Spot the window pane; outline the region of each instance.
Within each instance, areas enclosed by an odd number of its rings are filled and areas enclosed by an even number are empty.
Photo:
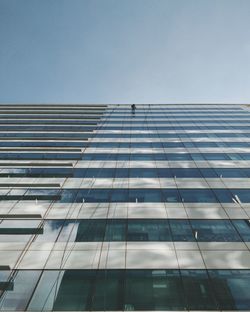
[[[212,285],[221,310],[250,310],[250,285],[249,281],[250,277],[250,270],[208,270],[209,274],[211,277]]]
[[[213,193],[210,189],[179,189],[179,190],[181,197],[184,201],[185,202],[207,202],[212,203],[217,202],[217,201]]]
[[[64,273],[64,271],[56,271],[50,270],[52,271],[45,271],[43,272],[35,291],[30,302],[27,310],[30,311],[39,311],[52,310],[55,298]]]
[[[206,271],[204,270],[181,270],[181,274],[184,287],[185,295],[189,310],[216,310],[218,309],[215,297],[214,298],[213,290]]]
[[[196,234],[195,235],[197,240],[200,241],[218,241],[218,242],[222,241],[226,242],[227,241],[241,241],[241,239],[238,234],[237,232],[229,220],[190,220],[193,230]]]
[[[126,220],[119,220],[113,219],[115,220],[107,220],[107,224],[105,236],[105,241],[126,241],[125,230],[126,232]]]
[[[94,293],[92,306],[92,310],[103,311],[107,310],[111,311],[122,310],[123,308],[123,303],[124,281],[124,270],[98,270],[97,273],[96,285]]]
[[[193,241],[195,240],[194,237],[191,227],[188,221],[186,220],[169,220],[173,241]]]
[[[135,201],[142,202],[161,202],[161,194],[160,190],[156,189],[130,189],[129,192],[129,202],[137,202]]]
[[[128,225],[127,240],[130,241],[168,241],[172,240],[169,227],[168,223],[164,220],[133,220],[129,219],[128,221]]]
[[[10,310],[14,311],[21,310],[25,310],[28,303],[35,287],[38,281],[41,271],[19,271],[13,280],[14,286],[13,290],[5,292],[3,296],[1,297],[0,302],[1,310]]]
[[[127,310],[183,310],[184,308],[183,291],[180,279],[179,272],[176,270],[138,270],[134,271],[130,270],[132,271],[127,271],[126,278],[126,284],[124,304],[124,309]]]
[[[67,270],[63,275],[53,307],[53,310],[62,311],[71,310],[75,311],[86,310],[90,310],[91,301],[92,293],[96,271],[94,270]]]
[[[235,226],[237,230],[240,234],[240,235],[244,241],[249,242],[250,240],[250,225],[249,220],[232,220],[233,225]]]
[[[77,225],[76,224],[77,232],[75,239],[75,242],[99,241],[103,241],[106,227],[106,220],[90,219],[88,220],[83,220],[79,221]]]
[[[180,201],[180,197],[177,188],[176,190],[172,189],[162,189],[162,190],[164,201],[169,202],[178,202]]]

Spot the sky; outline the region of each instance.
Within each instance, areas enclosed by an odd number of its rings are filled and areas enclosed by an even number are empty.
[[[135,103],[250,103],[250,0],[0,0],[0,103]]]

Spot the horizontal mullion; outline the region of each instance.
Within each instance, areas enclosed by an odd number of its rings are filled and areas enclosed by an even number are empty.
[[[43,228],[1,228],[0,226],[0,235],[42,235],[43,233]]]
[[[51,162],[51,160],[48,160],[48,162],[42,162],[38,160],[38,162],[24,162],[20,161],[16,162],[13,161],[9,162],[10,161],[2,162],[0,160],[0,167],[8,167],[12,168],[20,166],[23,167],[23,166],[26,167],[61,167],[72,168],[73,164],[68,162],[67,163],[60,161],[56,162]]]
[[[40,214],[33,214],[23,213],[25,214],[17,213],[18,214],[14,213],[9,213],[7,214],[0,214],[0,219],[41,219],[42,217],[42,215]]]
[[[1,144],[0,147],[0,153],[5,152],[15,152],[13,153],[20,152],[61,152],[59,153],[67,152],[71,152],[80,153],[81,151],[82,150],[78,148],[64,147],[52,147],[54,146],[48,147],[41,147],[37,146],[25,147],[22,146],[18,147],[1,147]]]
[[[47,136],[46,139],[42,135],[41,137],[37,136],[18,136],[20,137],[15,136],[1,137],[1,134],[0,137],[0,141],[22,141],[22,142],[27,140],[28,141],[46,141],[44,142],[51,141],[86,141],[88,140],[90,136],[87,135],[83,137],[84,136],[75,137],[77,136],[60,136],[60,134],[57,136]]]
[[[3,125],[51,125],[61,125],[61,126],[65,125],[72,126],[80,124],[80,125],[84,126],[95,127],[99,122],[99,120],[95,122],[93,121],[72,120],[70,118],[69,120],[65,119],[41,119],[43,118],[35,119],[36,118],[20,119],[11,118],[7,119],[0,119],[0,124]]]
[[[23,187],[32,188],[60,188],[61,185],[58,183],[34,183],[36,182],[31,183],[15,182],[11,183],[11,182],[7,183],[0,183],[0,188],[25,188]]]

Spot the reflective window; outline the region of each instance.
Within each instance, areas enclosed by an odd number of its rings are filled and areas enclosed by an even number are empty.
[[[24,232],[17,235],[9,234],[0,235],[1,242],[27,242],[31,240],[38,242],[65,242],[69,241],[78,242],[127,241],[196,241],[204,241],[213,242],[220,241],[225,242],[250,241],[250,228],[248,220],[224,220],[176,219],[76,219],[68,220],[46,220],[42,226],[42,232],[39,227],[34,229],[39,230],[32,234]],[[9,228],[21,227],[16,220]]]
[[[78,223],[76,227],[77,227],[77,234],[75,240],[76,242],[87,241],[103,241],[104,239],[105,230],[106,226],[106,221],[104,220],[95,220],[91,219],[89,220],[83,220],[79,222]]]
[[[246,203],[250,202],[250,194],[249,189],[232,189],[231,191],[235,198],[237,195],[237,197],[240,201],[241,202]]]
[[[1,220],[0,225],[0,241],[5,242],[26,242],[30,239],[32,235],[38,235],[38,236],[43,234],[43,226],[39,224],[42,221],[38,220]]]
[[[129,270],[126,274],[125,287],[124,310],[183,310],[185,305],[182,284],[180,278],[179,270]]]
[[[57,295],[64,273],[64,271],[57,271],[51,270],[49,271],[43,271],[42,275],[30,302],[28,306],[27,311],[40,311],[47,310],[49,311],[53,309],[54,301]],[[32,295],[31,293],[30,296]]]
[[[6,311],[10,310],[12,311],[25,310],[28,303],[34,290],[41,273],[41,271],[18,271],[16,275],[12,278],[14,286],[12,290],[4,292],[0,298],[0,310]]]
[[[200,178],[202,177],[200,172],[199,169],[193,168],[171,168],[172,174],[177,178],[190,178],[188,177]]]
[[[179,194],[177,189],[162,189],[163,197],[163,201],[168,202],[180,202],[181,200],[181,198]]]
[[[112,219],[108,219],[105,233],[105,241],[124,241],[128,240],[127,229],[127,220]]]
[[[129,202],[160,202],[162,201],[162,197],[161,190],[157,189],[130,189],[129,192],[129,198]],[[124,200],[127,201],[128,201],[128,200]]]
[[[171,230],[172,238],[173,241],[195,241],[192,229],[188,220],[176,220],[172,219],[174,220],[169,220]]]
[[[95,278],[95,271],[83,270],[67,270],[64,274],[58,287],[58,291],[53,306],[53,310],[59,311],[68,310],[73,310],[77,311],[82,310],[90,310],[91,302],[91,293],[94,286]]]
[[[1,170],[0,176],[16,175],[25,176],[42,176],[46,177],[53,176],[57,177],[64,176],[70,176],[86,178],[142,178],[155,178],[159,177],[164,178],[203,178],[216,178],[220,177],[231,178],[243,178],[250,177],[250,168],[81,168],[71,169],[65,170],[61,168],[57,168],[50,170],[51,168],[45,170],[41,171],[37,170],[33,170],[28,173],[25,169],[15,169],[11,170],[7,169]]]
[[[247,176],[244,171],[244,170],[237,169],[233,168],[234,169],[226,168],[214,168],[214,170],[217,174],[220,177],[231,178],[235,177],[239,178],[241,177],[243,178],[247,177]]]
[[[232,223],[235,227],[244,241],[250,241],[250,221],[248,220],[232,220]]]
[[[87,202],[165,202],[212,202],[210,203],[216,202],[227,203],[234,202],[235,198],[244,203],[250,203],[250,194],[248,189],[166,189],[124,189],[105,189],[62,189],[62,191],[50,189],[28,189],[27,191],[23,189],[13,189],[9,191],[5,189],[0,190],[1,194],[0,199],[9,200],[57,200],[61,202],[76,202],[80,203]]]
[[[22,271],[9,272],[14,287],[5,290],[0,297],[0,306],[2,311],[15,311],[19,310],[38,311],[46,310],[67,311],[104,311],[139,310],[147,311],[174,310],[178,311],[183,310],[250,310],[250,270],[166,270],[162,269],[148,270],[144,269],[138,270],[92,270],[44,270],[41,276],[41,271]],[[8,275],[1,274],[5,279]]]
[[[182,270],[181,272],[185,295],[189,311],[190,310],[218,310],[218,306],[216,298],[212,288],[211,282],[208,277],[206,270]]]
[[[190,220],[191,225],[195,234],[196,239],[199,241],[209,241],[213,242],[220,241],[241,241],[241,239],[235,228],[233,226],[229,220]]]
[[[130,241],[171,241],[172,239],[168,223],[164,220],[155,220],[150,219],[150,220],[128,220],[127,240]]]
[[[199,169],[201,172],[203,176],[203,177],[210,178],[216,178],[218,177],[215,171],[213,170],[215,169],[209,168],[199,168]]]
[[[250,306],[250,299],[249,295],[250,291],[250,284],[249,280],[250,276],[250,270],[208,270],[212,282],[212,286],[220,307],[220,309],[227,310],[248,310]]]
[[[214,192],[216,196],[219,201],[219,202],[224,203],[222,202],[229,203],[233,202],[233,194],[227,189],[213,189],[213,193]]]
[[[209,189],[197,189],[190,191],[192,190],[184,189],[179,189],[180,195],[183,201],[186,202],[208,202],[213,203],[217,202],[217,200],[213,192]]]
[[[172,178],[172,173],[170,168],[156,168],[158,176],[160,177],[158,178]],[[145,170],[144,168],[143,170]]]
[[[123,310],[123,306],[124,284],[124,270],[98,270],[96,278],[96,285],[93,296],[92,306],[91,308],[92,310],[103,311],[109,310],[110,311]]]

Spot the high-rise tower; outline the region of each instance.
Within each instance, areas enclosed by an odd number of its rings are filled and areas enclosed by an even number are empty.
[[[2,105],[0,107],[0,219],[0,311],[113,311],[132,310],[137,311],[224,310],[250,310],[250,111],[247,106],[231,105],[138,105],[133,109],[128,105]]]

